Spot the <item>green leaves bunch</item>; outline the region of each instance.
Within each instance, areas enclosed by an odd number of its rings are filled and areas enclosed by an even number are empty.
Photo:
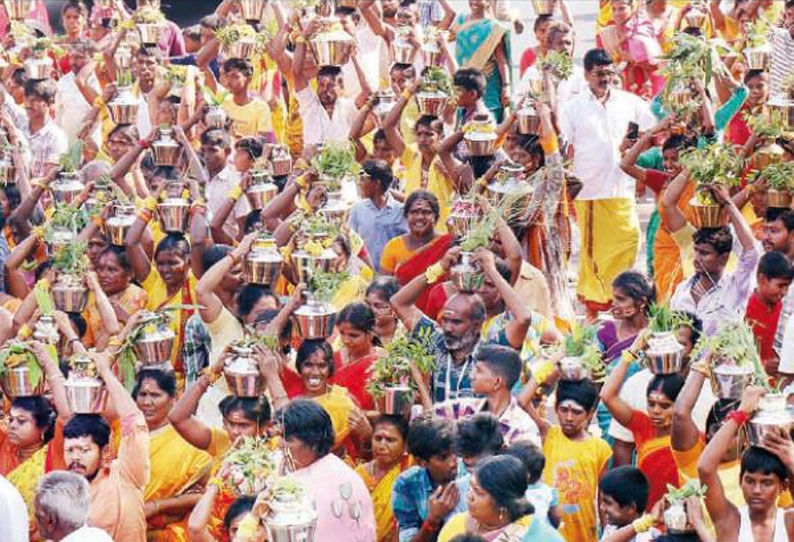
[[[367,390],[373,398],[378,398],[383,396],[387,388],[398,386],[407,386],[416,391],[416,385],[411,375],[410,362],[414,363],[420,372],[426,374],[434,370],[436,360],[432,352],[432,330],[428,328],[423,328],[415,334],[395,338],[386,348],[386,354],[374,362]]]

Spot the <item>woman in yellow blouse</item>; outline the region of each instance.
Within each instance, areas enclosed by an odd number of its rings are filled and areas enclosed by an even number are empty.
[[[172,364],[177,375],[181,391],[184,374],[180,353],[183,342],[185,324],[195,310],[185,306],[194,305],[197,299],[196,292],[197,280],[190,268],[190,245],[182,234],[168,234],[156,245],[153,263],[142,248],[140,242],[147,225],[153,217],[157,201],[156,197],[151,197],[144,200],[144,205],[130,229],[125,240],[126,250],[134,276],[148,294],[146,309],[152,311],[172,307],[186,307],[172,311],[171,328],[176,336],[171,358]]]

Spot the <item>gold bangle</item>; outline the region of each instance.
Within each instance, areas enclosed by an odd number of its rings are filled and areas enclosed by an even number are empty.
[[[310,185],[308,180],[305,175],[300,175],[295,179],[295,183],[299,188],[302,191],[308,190],[308,189]]]
[[[96,215],[91,218],[91,220],[99,229],[103,229],[104,227],[105,222],[103,218],[98,215]]]
[[[101,96],[97,96],[94,101],[93,103],[94,107],[99,108],[97,109],[102,109],[106,104],[104,100]]]
[[[23,324],[19,329],[18,332],[18,337],[22,339],[26,339],[32,335],[33,331],[31,327],[27,324]]]
[[[407,88],[402,91],[401,96],[401,97],[407,101],[411,99],[413,95],[409,88]]]
[[[440,263],[435,263],[426,270],[424,275],[427,280],[428,284],[433,284],[444,274],[444,270]]]
[[[121,347],[123,344],[121,340],[116,336],[114,336],[109,339],[107,346],[110,347]]]
[[[203,375],[206,376],[210,384],[214,383],[220,378],[221,374],[220,372],[216,372],[211,369],[211,367],[205,367],[202,372]]]
[[[157,201],[153,196],[149,196],[143,201],[142,205],[143,209],[149,210],[153,213],[157,207]]]
[[[228,193],[227,192],[227,197],[231,199],[236,201],[237,200],[242,196],[243,192],[242,188],[238,185],[231,189],[230,189]]]
[[[656,519],[650,514],[646,514],[641,517],[637,519],[632,522],[632,526],[637,533],[642,533],[648,531],[656,523]]]

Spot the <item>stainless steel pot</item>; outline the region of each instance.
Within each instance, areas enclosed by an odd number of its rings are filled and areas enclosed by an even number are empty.
[[[377,92],[378,101],[377,105],[373,108],[373,112],[379,124],[382,125],[386,117],[393,107],[394,107],[396,98],[394,92],[390,89],[382,89]]]
[[[789,132],[794,132],[794,100],[777,98],[775,101],[771,101],[767,103],[767,107],[772,114],[779,118],[784,128]]]
[[[416,100],[420,115],[428,115],[437,117],[441,117],[448,101],[449,97],[447,94],[436,91],[437,92],[420,92],[416,94]]]
[[[312,300],[308,300],[305,304],[298,308],[293,314],[293,320],[297,328],[298,336],[306,340],[319,339],[323,339],[332,335],[336,316],[336,311],[329,305]]]
[[[227,47],[224,48],[224,52],[228,59],[229,58],[248,59],[253,57],[254,55],[257,43],[253,37],[244,37],[235,42]]]
[[[162,365],[170,362],[175,338],[174,332],[165,324],[159,324],[154,331],[144,332],[138,340],[133,346],[136,355],[141,364],[146,365]]]
[[[34,339],[48,345],[58,345],[60,341],[60,335],[57,324],[52,316],[42,315],[36,323],[34,327],[33,336]]]
[[[754,380],[754,374],[751,367],[742,367],[730,364],[724,363],[714,367],[711,371],[711,381],[712,389],[717,398],[722,399],[741,400],[744,390],[752,384]]]
[[[466,199],[461,199],[454,202],[450,213],[447,218],[447,227],[450,233],[458,237],[462,237],[472,228],[474,224],[481,216],[477,203]]]
[[[0,378],[0,386],[7,397],[12,398],[42,395],[44,391],[45,378],[41,378],[39,382],[35,384],[31,381],[31,377],[30,372],[27,366],[19,366],[10,369],[6,369],[2,378]]]
[[[347,220],[351,208],[352,207],[341,199],[341,193],[329,193],[326,201],[320,210],[322,214],[329,222],[334,223],[341,227]]]
[[[18,22],[24,22],[31,11],[35,9],[36,5],[36,0],[4,0],[3,3],[7,13],[12,20]]]
[[[437,44],[432,42],[426,42],[421,46],[421,51],[424,63],[427,66],[438,67],[442,67],[443,63],[443,58],[441,50]]]
[[[130,70],[132,66],[132,53],[129,47],[125,46],[120,46],[116,51],[114,56],[114,60],[116,64],[119,71],[126,70]]]
[[[230,348],[233,354],[226,362],[223,370],[225,379],[231,393],[238,397],[258,397],[262,394],[264,387],[264,381],[260,372],[256,361],[253,356],[253,348],[235,345]]]
[[[772,50],[771,45],[767,43],[759,47],[745,49],[743,53],[746,65],[748,70],[768,70],[771,62]]]
[[[759,400],[759,409],[752,417],[747,425],[748,441],[751,446],[763,447],[763,442],[764,438],[767,434],[784,432],[789,434],[794,424],[794,418],[787,408],[786,397],[781,393],[768,393]]]
[[[62,172],[54,182],[50,186],[53,197],[56,202],[61,203],[70,204],[76,200],[85,189],[85,185],[80,181],[80,172]]]
[[[246,196],[252,209],[255,210],[263,210],[269,202],[278,194],[278,186],[270,181],[269,177],[265,175],[259,178],[255,178],[253,183],[246,191]]]
[[[450,279],[459,291],[464,292],[475,292],[482,286],[484,278],[483,272],[479,265],[473,261],[473,253],[469,252],[461,252],[460,257],[460,262],[450,269]]]
[[[317,513],[313,505],[306,495],[293,500],[272,499],[268,502],[269,508],[268,514],[263,519],[267,534],[267,541],[272,542],[315,542],[315,535],[317,523]],[[344,513],[350,513],[346,509]],[[354,506],[355,502],[349,505]]]
[[[271,149],[270,157],[269,159],[273,176],[277,177],[286,176],[290,174],[292,170],[292,158],[287,147],[283,145],[274,145]]]
[[[787,190],[768,189],[767,191],[768,207],[775,208],[791,208],[792,200],[792,195],[791,191]]]
[[[51,58],[47,57],[37,57],[33,58],[30,58],[25,61],[25,67],[29,79],[38,80],[45,80],[51,78],[53,69],[53,62]]]
[[[685,534],[693,532],[694,530],[688,519],[685,502],[677,501],[672,501],[669,508],[664,511],[664,522],[669,534]]]
[[[7,185],[16,184],[16,168],[14,164],[12,159],[4,155],[0,161],[0,184]]]
[[[156,166],[177,166],[181,150],[181,146],[172,136],[173,132],[172,129],[161,126],[158,139],[151,144],[151,152]]]
[[[379,397],[375,400],[376,408],[381,414],[408,417],[414,402],[415,393],[409,386],[394,386],[385,388],[383,395]]]
[[[113,122],[118,125],[127,125],[136,124],[139,105],[138,101],[133,94],[131,88],[127,87],[119,88],[118,94],[107,104]]]
[[[693,28],[704,29],[706,25],[706,21],[708,20],[708,13],[699,6],[695,6],[689,11],[688,11],[684,18],[686,23],[686,28]]]
[[[164,25],[160,23],[137,23],[136,25],[140,38],[140,42],[145,46],[155,46],[160,43],[162,35],[164,29]]]
[[[83,278],[64,274],[60,274],[52,288],[52,296],[56,309],[68,313],[80,313],[84,310],[87,303],[88,291]]]
[[[525,104],[522,108],[517,111],[516,115],[520,134],[525,135],[535,135],[539,134],[541,120],[536,110],[529,104]]]
[[[237,3],[240,9],[241,14],[248,24],[254,25],[259,23],[262,19],[267,2],[267,0],[237,0]]]
[[[495,152],[495,146],[497,137],[495,133],[469,132],[464,137],[464,141],[466,145],[469,156],[473,157],[492,156]]]
[[[283,258],[276,248],[274,242],[272,246],[259,243],[259,246],[255,245],[245,258],[243,266],[243,277],[246,282],[256,284],[268,285],[274,287],[281,273],[283,262]]]
[[[313,37],[310,41],[311,48],[318,66],[330,66],[343,67],[350,59],[354,44],[355,39],[351,36],[340,27],[335,27],[334,20],[326,20],[322,23],[326,27]]]
[[[133,206],[117,205],[115,209],[115,215],[105,220],[105,229],[111,243],[116,246],[124,246],[127,233],[129,229],[136,219],[135,214],[135,209]]]
[[[411,42],[404,37],[399,37],[394,40],[392,49],[393,53],[393,59],[395,63],[408,64],[414,64],[414,59],[416,55],[416,50]]]
[[[77,239],[77,233],[67,228],[59,227],[54,227],[52,231],[51,241],[49,243],[52,252],[56,252],[68,245],[75,242]]]
[[[206,124],[208,128],[217,129],[224,129],[228,118],[226,112],[219,106],[210,106],[204,118]]]
[[[332,263],[337,259],[337,254],[329,248],[324,250],[322,254],[317,257],[302,250],[291,253],[290,257],[292,265],[297,275],[299,282],[307,283],[313,271],[321,271],[326,272],[330,271]]]
[[[577,381],[590,377],[589,372],[585,366],[581,358],[577,356],[564,356],[559,362],[560,376],[562,380]]]
[[[532,0],[532,4],[535,12],[537,16],[549,16],[553,14],[554,10],[554,0]]]
[[[187,229],[189,221],[189,217],[190,203],[182,198],[169,198],[161,202],[157,207],[163,231],[170,233],[184,233]]]
[[[649,339],[649,346],[645,352],[645,364],[652,374],[660,375],[679,373],[683,367],[683,347],[677,340],[673,332],[666,332],[662,333],[654,333]]]

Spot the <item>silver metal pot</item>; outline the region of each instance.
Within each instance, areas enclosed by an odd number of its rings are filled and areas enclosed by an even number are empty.
[[[754,374],[751,367],[742,367],[735,365],[724,363],[714,367],[711,371],[711,379],[712,389],[717,398],[724,399],[741,400],[744,390],[752,384],[754,380]]]
[[[767,105],[771,113],[779,118],[784,128],[789,132],[794,132],[794,100],[790,99],[786,99],[778,97],[774,101],[770,101]]]
[[[60,341],[60,335],[57,324],[52,316],[42,315],[36,323],[34,327],[33,336],[34,339],[48,345],[58,345]]]
[[[317,523],[317,513],[313,505],[306,496],[293,500],[272,499],[268,502],[269,512],[263,520],[267,533],[267,541],[272,542],[315,542],[315,535]]]
[[[581,358],[577,356],[564,356],[559,362],[560,376],[562,380],[577,381],[590,377],[589,372],[583,363]]]
[[[116,51],[114,56],[114,60],[116,64],[119,71],[126,70],[130,70],[132,66],[132,53],[129,47],[125,46],[120,46]]]
[[[409,416],[412,407],[414,403],[415,393],[409,386],[394,386],[388,387],[384,390],[384,394],[375,400],[376,408],[381,414],[401,416],[405,417]]]
[[[0,386],[7,397],[12,398],[42,395],[44,391],[44,386],[45,382],[43,377],[35,386],[31,379],[30,371],[27,366],[20,366],[6,369],[2,378],[0,378]]]
[[[52,296],[56,309],[68,313],[79,313],[83,311],[87,303],[88,291],[83,278],[64,274],[60,274],[52,288]]]
[[[767,434],[784,432],[789,433],[794,425],[794,418],[787,408],[786,397],[781,393],[768,393],[759,400],[759,409],[752,417],[747,425],[748,441],[751,446],[763,447],[763,442],[764,438]]]
[[[223,370],[225,379],[231,393],[238,397],[258,397],[262,394],[264,387],[264,381],[260,372],[256,361],[253,357],[253,349],[249,347],[239,346],[231,346],[233,356],[228,359]]]
[[[771,45],[767,43],[759,47],[752,48],[748,48],[743,51],[746,65],[748,70],[768,70],[771,62],[772,50]]]
[[[16,184],[16,168],[11,158],[7,156],[3,156],[0,160],[0,184],[7,185]]]
[[[170,362],[175,338],[174,332],[166,325],[162,323],[157,325],[155,331],[144,332],[133,347],[139,361],[144,365],[162,365]]]
[[[155,46],[160,43],[162,35],[164,29],[164,25],[160,23],[137,23],[136,25],[140,38],[140,42],[145,46]]]
[[[331,27],[334,23],[333,19],[324,21],[326,29],[321,31],[310,40],[310,46],[318,66],[330,66],[343,67],[350,59],[354,44],[354,38],[340,28],[333,29]]]
[[[510,198],[511,204],[504,209],[503,217],[511,227],[522,226],[528,221],[529,208],[532,201],[533,190],[529,182],[524,179],[524,168],[517,164],[504,164],[500,169],[499,178],[487,186],[489,200],[496,206],[500,206],[506,198]]]
[[[437,44],[432,42],[427,42],[421,46],[421,52],[425,66],[442,67],[443,63],[443,59],[441,50]]]
[[[669,534],[685,534],[693,532],[694,530],[688,519],[685,502],[677,501],[672,501],[669,508],[664,511],[664,522]]]
[[[665,332],[663,333],[654,333],[649,339],[649,346],[645,352],[645,363],[647,367],[652,373],[657,375],[672,374],[680,372],[683,367],[683,347],[677,340],[673,332]]]
[[[437,117],[441,117],[446,106],[449,96],[444,93],[436,91],[437,92],[420,92],[416,94],[416,100],[420,115],[428,115]]]
[[[336,316],[336,311],[329,305],[313,300],[308,300],[305,304],[298,308],[293,314],[293,319],[300,337],[307,340],[318,339],[323,339],[332,335]]]
[[[388,114],[392,109],[394,107],[396,98],[394,92],[390,89],[382,89],[377,92],[378,101],[377,105],[373,108],[373,112],[379,124],[382,124]]]
[[[127,233],[129,229],[136,219],[135,214],[135,210],[134,206],[118,205],[115,208],[115,215],[105,220],[105,229],[108,237],[111,243],[116,246],[124,246]]]
[[[139,105],[138,101],[133,94],[131,88],[127,87],[119,88],[118,94],[107,104],[113,122],[118,125],[121,124],[127,125],[136,123]]]
[[[254,179],[254,183],[246,191],[246,196],[253,210],[262,210],[278,193],[278,186],[270,181],[269,176],[265,175]]]
[[[482,270],[478,264],[473,262],[473,252],[461,252],[460,257],[460,262],[450,269],[450,279],[459,291],[464,292],[475,292],[482,286],[484,278]]]
[[[29,79],[38,80],[45,80],[51,78],[53,69],[53,62],[51,58],[44,56],[46,57],[40,57],[30,58],[25,61],[25,67]]]
[[[792,193],[788,190],[779,190],[771,188],[767,190],[768,207],[775,208],[791,208],[792,198]]]
[[[264,11],[268,0],[237,0],[237,3],[240,9],[241,14],[248,24],[254,25],[260,22],[264,14]]]
[[[4,0],[3,3],[7,13],[12,20],[18,22],[24,22],[29,14],[36,6],[36,0]]]
[[[208,128],[217,129],[224,129],[228,118],[226,112],[219,106],[210,106],[204,118],[206,124]]]
[[[177,166],[181,150],[181,146],[172,136],[173,132],[171,128],[161,127],[159,133],[158,139],[151,144],[151,152],[156,166]]]
[[[255,39],[251,37],[244,37],[224,48],[225,55],[229,58],[248,59],[253,57],[255,52],[256,46],[257,45]]]
[[[270,159],[269,159],[273,176],[277,177],[286,176],[290,174],[292,170],[292,158],[287,147],[283,145],[275,145],[271,148]]]
[[[283,259],[272,241],[258,242],[253,247],[246,257],[243,264],[243,277],[246,282],[250,283],[274,286],[276,283],[281,273],[283,263]]]
[[[495,133],[469,132],[464,137],[464,141],[466,145],[469,156],[475,157],[492,156],[495,152],[495,146],[497,137]]]
[[[399,37],[393,41],[393,60],[395,63],[408,64],[414,64],[414,59],[416,55],[416,50],[411,42],[404,37]]]
[[[516,115],[520,134],[525,135],[539,135],[541,119],[537,112],[531,104],[525,103],[523,107],[517,111]]]
[[[326,248],[320,256],[315,256],[302,250],[292,252],[290,256],[292,265],[297,275],[298,282],[308,283],[311,273],[318,270],[325,272],[330,271],[332,263],[337,259],[337,255],[331,248]]]
[[[76,241],[78,236],[77,233],[67,228],[59,227],[53,228],[51,240],[49,243],[52,252],[56,252]]]
[[[79,377],[74,377],[71,375],[64,383],[67,399],[71,412],[75,414],[100,414],[104,411],[108,398],[107,390],[102,380],[97,378]]]
[[[86,186],[80,181],[80,172],[62,172],[54,182],[50,186],[53,197],[56,202],[70,204],[77,199],[84,190]]]
[[[170,233],[184,233],[188,228],[190,206],[189,202],[182,198],[169,198],[161,202],[157,207],[163,231]]]
[[[351,206],[343,201],[341,197],[341,192],[337,192],[333,193],[329,193],[325,203],[320,210],[323,216],[325,216],[329,222],[342,226],[347,220],[351,207]]]

